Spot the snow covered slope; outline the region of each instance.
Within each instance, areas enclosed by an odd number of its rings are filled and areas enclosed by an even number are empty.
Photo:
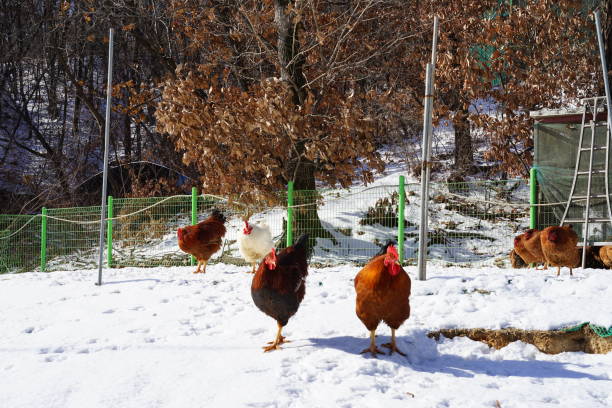
[[[590,355],[582,353],[542,354],[533,346],[518,342],[498,351],[464,338],[435,342],[425,335],[431,329],[463,327],[550,329],[586,321],[612,326],[611,271],[577,270],[574,277],[554,275],[554,271],[448,268],[430,267],[427,282],[414,280],[415,269],[408,268],[413,281],[411,318],[398,330],[398,346],[408,355],[373,358],[358,353],[367,346],[367,331],[355,315],[353,281],[358,268],[346,266],[310,270],[304,302],[283,333],[292,341],[278,351],[262,354],[261,346],[273,338],[277,324],[258,310],[251,301],[249,268],[216,263],[204,276],[193,276],[191,267],[106,270],[104,286],[95,286],[96,271],[88,270],[0,275],[0,407],[21,408],[137,407],[490,407],[536,407],[612,407],[612,355]],[[388,342],[390,329],[379,326],[377,343]]]

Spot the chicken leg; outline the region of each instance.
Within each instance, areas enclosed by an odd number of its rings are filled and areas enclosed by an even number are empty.
[[[280,349],[281,344],[289,342],[290,341],[285,340],[285,337],[281,335],[282,328],[283,326],[278,322],[277,321],[278,328],[277,335],[274,341],[267,343],[271,345],[263,347],[264,352],[268,352],[273,350]]]
[[[383,354],[385,353],[376,347],[375,338],[375,330],[371,330],[370,333],[370,346],[367,348],[361,351],[360,354],[363,354],[367,352],[370,352],[373,357],[376,357],[378,353],[379,354]]]
[[[194,274],[199,273],[203,273],[207,272],[205,270],[207,263],[207,261],[200,261],[198,260],[197,268],[196,271],[193,272]]]
[[[254,273],[252,274],[256,273],[256,265],[257,265],[256,263],[252,263],[252,269],[250,273]]]
[[[391,329],[391,333],[392,333],[391,337],[391,341],[392,342],[383,344],[382,346],[390,349],[389,355],[393,354],[394,351],[403,356],[407,355],[397,348],[396,344],[395,329]]]

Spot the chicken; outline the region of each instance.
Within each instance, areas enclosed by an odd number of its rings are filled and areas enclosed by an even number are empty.
[[[214,209],[208,218],[195,225],[179,228],[177,232],[178,238],[178,244],[181,250],[194,256],[198,262],[196,271],[193,273],[204,273],[207,263],[211,256],[221,248],[223,238],[226,232],[224,224],[226,220],[224,215],[218,210]]]
[[[516,269],[519,268],[524,268],[528,266],[525,262],[518,254],[515,250],[516,249],[512,249],[509,255],[510,260],[512,267]]]
[[[277,321],[278,331],[275,340],[268,346],[263,347],[265,353],[280,348],[281,344],[288,342],[281,334],[282,328],[287,324],[289,319],[296,313],[305,294],[305,279],[307,275],[308,241],[308,235],[304,233],[295,244],[282,250],[277,255],[274,247],[260,265],[252,280],[251,293],[255,305],[263,312]]]
[[[587,246],[587,250],[585,258],[585,268],[600,269],[605,269],[609,266],[606,265],[612,265],[612,247],[608,247],[607,249],[603,249],[607,246],[602,247],[598,246]],[[582,247],[579,247],[579,259],[582,260]]]
[[[410,315],[409,299],[411,288],[411,281],[408,275],[400,265],[398,253],[392,241],[389,241],[375,257],[371,259],[365,267],[359,271],[354,280],[356,295],[356,314],[370,332],[370,346],[361,352],[362,354],[369,351],[375,358],[378,353],[384,353],[375,346],[375,331],[380,322],[384,321],[391,329],[391,342],[382,345],[390,349],[389,354],[396,352],[405,356],[403,352],[398,349],[396,342],[395,332]]]
[[[600,262],[602,268],[604,267],[608,269],[612,267],[612,246],[607,245],[592,250],[596,253],[595,260]]]
[[[540,236],[541,231],[534,229],[529,229],[514,238],[514,252],[519,255],[526,264],[536,264],[543,263],[545,264],[543,269],[547,269],[547,265],[542,250]]]
[[[239,251],[246,262],[252,265],[252,273],[255,273],[257,264],[259,262],[269,253],[274,246],[269,226],[265,223],[251,224],[245,219],[245,226],[242,232],[239,236]]]
[[[553,226],[545,228],[540,234],[541,246],[546,262],[552,266],[557,266],[557,276],[559,276],[561,267],[565,266],[570,268],[570,275],[573,275],[572,269],[580,265],[581,261],[581,251],[577,247],[578,235],[573,231],[572,224],[565,226]]]

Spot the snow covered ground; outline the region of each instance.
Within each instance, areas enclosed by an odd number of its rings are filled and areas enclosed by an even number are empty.
[[[87,270],[0,275],[0,408],[101,407],[433,407],[612,407],[612,355],[592,355],[581,353],[543,354],[531,345],[518,342],[498,351],[465,338],[431,340],[425,335],[429,330],[456,327],[551,329],[586,321],[605,326],[612,325],[612,271],[578,270],[570,278],[565,270],[560,278],[551,271],[449,268],[430,267],[428,281],[416,281],[414,268],[408,269],[413,281],[411,318],[398,330],[398,346],[408,355],[373,358],[358,353],[367,346],[367,331],[355,315],[353,278],[358,269],[349,265],[310,270],[304,302],[283,333],[292,341],[281,350],[264,354],[260,348],[275,335],[276,323],[257,309],[250,298],[250,276],[246,267],[218,264],[209,266],[207,275],[193,275],[191,267],[137,269],[131,268],[105,271],[104,286],[94,286],[97,271]],[[377,343],[389,341],[389,328],[380,326]]]

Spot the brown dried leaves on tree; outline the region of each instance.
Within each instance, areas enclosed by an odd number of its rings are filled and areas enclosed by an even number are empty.
[[[441,23],[436,76],[436,109],[439,117],[447,116],[453,118],[458,110],[469,111],[467,118],[473,128],[481,129],[491,145],[485,158],[499,162],[503,169],[514,175],[525,175],[531,163],[531,133],[533,122],[528,114],[530,110],[561,107],[578,103],[578,97],[595,96],[601,77],[595,39],[594,23],[589,9],[582,2],[574,0],[549,1],[531,0],[518,2],[480,1],[431,1],[425,2],[432,7],[430,14],[441,14]],[[481,109],[493,103],[498,111],[491,112]]]
[[[400,20],[402,7],[399,3],[375,1],[341,4],[283,1],[248,2],[219,1],[214,8],[196,7],[190,0],[178,0],[175,27],[181,27],[188,50],[206,55],[207,65],[181,67],[176,77],[164,82],[162,100],[157,111],[158,129],[173,136],[178,149],[184,151],[184,163],[197,165],[205,191],[234,195],[247,194],[253,198],[276,197],[276,192],[285,188],[288,181],[295,181],[297,189],[315,189],[315,179],[330,185],[348,186],[356,178],[369,183],[375,170],[382,170],[384,164],[376,151],[377,137],[386,132],[391,111],[397,111],[397,101],[404,99],[399,72],[403,42],[399,40],[408,28],[404,23],[391,28],[390,21]]]

